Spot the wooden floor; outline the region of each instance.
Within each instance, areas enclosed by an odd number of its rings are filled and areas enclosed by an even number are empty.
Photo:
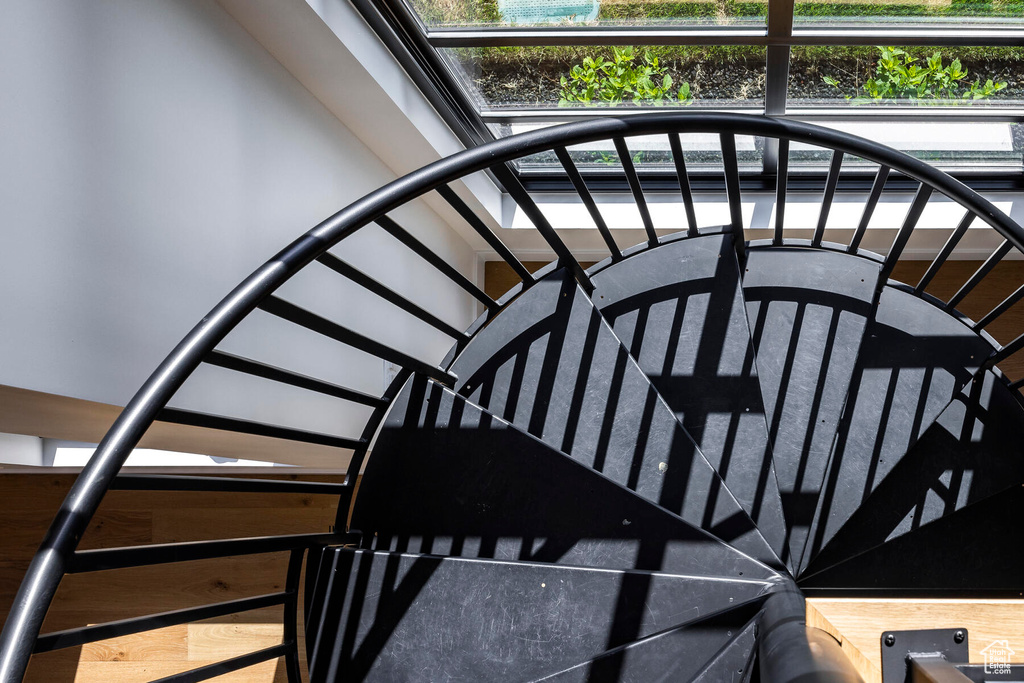
[[[337,497],[305,494],[208,493],[111,491],[107,495],[82,542],[82,549],[230,537],[327,531],[333,526]],[[44,624],[44,632],[261,594],[282,591],[289,554],[278,554],[189,562],[66,576]],[[276,607],[159,630],[35,656],[26,679],[33,682],[126,683],[151,680],[281,643],[282,633],[282,607]],[[0,529],[0,610],[4,619],[22,575],[72,481],[73,475],[0,474]],[[256,683],[285,682],[284,664],[272,660],[217,680]],[[313,481],[341,481],[339,476],[302,476]],[[275,473],[275,478],[294,478]]]

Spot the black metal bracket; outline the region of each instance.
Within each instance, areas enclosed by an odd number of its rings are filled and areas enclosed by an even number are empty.
[[[882,634],[880,640],[883,683],[905,683],[911,680],[910,657],[936,657],[951,662],[965,663],[969,661],[968,632],[965,628],[939,629],[900,631],[887,631]]]

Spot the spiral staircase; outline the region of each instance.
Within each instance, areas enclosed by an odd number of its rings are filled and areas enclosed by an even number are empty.
[[[1024,503],[1023,410],[1017,389],[997,366],[1024,346],[1024,335],[1001,346],[984,329],[1024,298],[1024,285],[976,322],[956,309],[1002,259],[1024,249],[1024,230],[975,193],[928,165],[868,141],[804,124],[733,115],[686,113],[587,121],[504,139],[435,163],[366,196],[294,242],[241,284],[181,342],[125,410],[72,490],[30,568],[0,641],[2,681],[21,681],[30,654],[274,604],[286,606],[283,644],[161,680],[198,681],[281,656],[294,683],[304,656],[311,680],[736,681],[859,680],[835,639],[803,624],[803,595],[1019,594],[1022,584],[1018,512]],[[306,491],[340,496],[337,528],[310,534],[79,551],[77,543],[105,491],[111,489]],[[39,635],[42,620],[62,576],[69,573],[284,550],[293,553],[283,592]],[[154,419],[334,446],[354,453],[345,485],[117,474],[122,462]],[[168,401],[201,362],[369,406],[373,411],[360,437],[337,437],[167,407]],[[371,396],[216,349],[223,337],[256,309],[402,366],[384,396]],[[415,359],[283,299],[274,291],[314,260],[456,339],[445,359]],[[326,251],[373,222],[483,303],[485,313],[463,333]],[[390,211],[433,190],[450,203],[523,281],[494,301],[386,215]],[[554,152],[609,247],[608,259],[584,270],[506,163],[540,152]],[[484,168],[492,171],[559,258],[532,274],[447,185]],[[567,146],[613,139],[648,239],[624,251],[617,244]],[[773,239],[744,240],[735,135],[759,135],[778,149],[777,218]],[[637,135],[667,135],[682,201],[681,232],[658,235],[625,140]],[[795,240],[784,233],[789,149],[792,140],[831,153],[818,224],[811,239]],[[720,134],[730,224],[698,227],[681,138],[694,133]],[[889,278],[934,193],[948,197],[964,216],[919,282],[905,284]],[[845,156],[874,162],[878,170],[850,244],[827,243],[824,232]],[[999,233],[1002,243],[951,299],[938,300],[925,289],[972,225]],[[915,184],[915,197],[885,256],[860,248],[873,212],[896,174]],[[304,625],[296,623],[304,562]],[[306,653],[298,652],[297,629],[305,631]]]

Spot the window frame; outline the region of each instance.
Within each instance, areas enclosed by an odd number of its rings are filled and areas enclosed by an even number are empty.
[[[795,24],[795,0],[769,0],[764,25],[704,26],[566,27],[562,26],[430,28],[404,0],[351,0],[353,4],[464,145],[473,146],[496,139],[489,124],[565,121],[607,115],[590,110],[523,108],[516,110],[479,108],[439,50],[445,48],[606,45],[666,45],[677,46],[728,45],[765,47],[765,99],[762,107],[710,107],[709,111],[744,112],[811,122],[883,120],[945,122],[995,122],[1024,123],[1024,107],[980,108],[938,108],[925,111],[918,107],[863,108],[789,105],[788,88],[791,48],[799,46],[863,46],[884,45],[946,47],[1024,47],[1024,27],[895,26],[891,25],[834,27]],[[1024,192],[1024,162],[1017,170],[969,171],[951,169],[950,174],[978,192]],[[746,191],[774,191],[778,144],[771,139],[765,147],[761,172],[742,172],[740,188]],[[571,182],[555,167],[550,172],[513,170],[526,189],[547,192],[572,192]],[[825,186],[825,168],[791,175],[792,191],[819,191]],[[637,169],[646,189],[672,191],[674,182],[665,171],[647,170]],[[866,192],[870,187],[874,173],[845,172],[838,191]],[[586,178],[597,192],[629,192],[625,177]],[[720,191],[725,185],[720,173],[709,173],[705,179],[697,178],[695,190]],[[886,188],[912,190],[915,184],[895,174],[887,183]],[[615,115],[635,115],[664,108],[633,107],[614,110]]]

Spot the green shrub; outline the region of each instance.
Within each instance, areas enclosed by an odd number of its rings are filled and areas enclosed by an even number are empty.
[[[959,59],[954,59],[948,66],[944,66],[940,53],[936,52],[925,60],[924,64],[904,50],[893,47],[879,47],[881,54],[876,64],[875,74],[864,83],[861,94],[846,97],[856,103],[879,103],[900,100],[936,100],[973,101],[990,97],[1007,86],[1006,82],[995,83],[989,78],[983,85],[978,79],[971,83],[966,82],[967,74]],[[838,89],[842,88],[836,79],[825,76],[822,81]]]
[[[673,95],[673,81],[657,57],[652,57],[648,51],[639,57],[632,47],[613,48],[613,57],[610,61],[600,57],[584,57],[582,64],[576,64],[571,68],[568,77],[561,76],[560,106],[601,104],[619,104],[628,100],[638,104],[661,104],[670,100],[690,103],[690,85],[685,81]]]

